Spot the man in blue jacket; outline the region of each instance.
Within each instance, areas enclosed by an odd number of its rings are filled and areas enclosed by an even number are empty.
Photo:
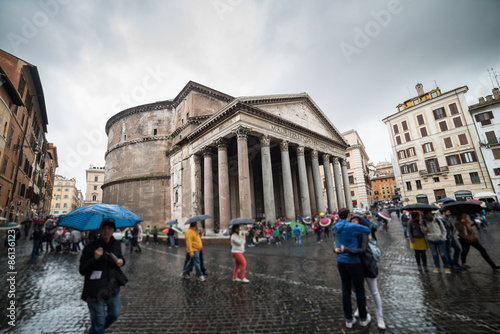
[[[338,254],[337,258],[338,268],[341,277],[342,285],[342,297],[344,314],[346,319],[346,327],[351,329],[356,320],[352,314],[351,293],[352,285],[354,285],[361,326],[367,326],[371,320],[370,316],[366,311],[366,300],[364,286],[364,278],[362,265],[359,256],[355,254],[342,252],[344,247],[355,248],[359,248],[357,236],[364,234],[371,234],[371,229],[366,226],[350,223],[351,214],[347,208],[343,208],[338,211],[340,221],[333,227],[338,242],[334,252]]]

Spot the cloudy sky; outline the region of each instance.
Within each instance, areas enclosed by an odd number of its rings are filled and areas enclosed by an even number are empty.
[[[372,162],[390,161],[391,150],[386,125],[380,120],[396,111],[395,105],[416,94],[415,83],[422,82],[426,91],[435,88],[435,82],[444,92],[466,84],[468,104],[476,103],[478,97],[491,94],[492,84],[487,70],[492,67],[500,74],[500,1],[496,0],[382,0],[347,1],[307,0],[187,0],[183,1],[121,0],[100,1],[54,0],[1,0],[0,5],[0,48],[37,66],[42,80],[49,120],[47,138],[57,146],[59,158],[58,173],[77,180],[77,187],[85,192],[85,170],[91,164],[103,167],[107,141],[103,126],[111,116],[129,107],[175,97],[188,81],[192,80],[234,96],[293,93],[307,92],[342,132],[353,129],[359,132]]]

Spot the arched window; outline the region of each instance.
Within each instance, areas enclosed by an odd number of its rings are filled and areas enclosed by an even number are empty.
[[[97,201],[97,195],[93,195],[92,197],[92,201]]]

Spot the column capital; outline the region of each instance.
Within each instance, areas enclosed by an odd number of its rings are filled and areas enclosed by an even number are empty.
[[[218,149],[218,151],[227,151],[227,147],[228,143],[227,139],[222,137],[215,140],[214,142]]]
[[[195,164],[199,164],[200,162],[200,155],[198,154],[193,154],[193,159]]]
[[[323,158],[323,162],[324,164],[326,160],[327,161],[329,162],[330,160],[330,155],[328,153],[324,153],[322,156]]]
[[[342,166],[342,167],[346,167],[347,166],[347,162],[346,159],[339,159]]]
[[[333,160],[335,164],[339,163],[339,161],[342,160],[338,158],[340,157],[335,156]]]
[[[299,146],[296,148],[297,154],[298,155],[303,156],[304,154],[305,149],[304,146]]]
[[[211,156],[212,154],[212,147],[210,146],[206,146],[202,148],[202,152],[203,156]]]
[[[260,142],[261,146],[270,146],[271,137],[268,135],[263,135],[261,136],[260,137]]]
[[[312,150],[311,153],[311,158],[313,159],[317,159],[318,157],[318,151],[316,150]]]
[[[237,140],[247,140],[248,133],[252,130],[248,127],[240,126],[238,128],[232,131],[233,133],[237,135]]]
[[[280,147],[281,151],[288,151],[288,146],[289,142],[285,140],[281,142],[280,143]]]

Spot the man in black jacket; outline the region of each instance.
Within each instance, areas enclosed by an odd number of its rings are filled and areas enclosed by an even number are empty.
[[[126,284],[123,280],[124,276],[120,268],[125,264],[122,253],[120,242],[115,240],[112,235],[116,228],[115,223],[113,219],[108,218],[103,220],[100,226],[100,238],[85,246],[82,253],[79,270],[80,274],[85,276],[84,286],[82,295],[82,299],[87,301],[90,313],[91,321],[91,326],[89,330],[91,334],[103,333],[117,319],[120,314],[120,285]]]

